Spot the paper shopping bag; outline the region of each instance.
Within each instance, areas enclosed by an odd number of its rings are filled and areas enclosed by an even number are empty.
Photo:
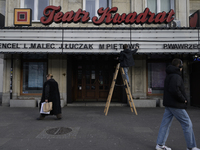
[[[45,102],[43,105],[43,111],[46,112],[50,112],[52,109],[52,102]]]

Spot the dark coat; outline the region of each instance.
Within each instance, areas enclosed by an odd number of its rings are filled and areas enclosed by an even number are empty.
[[[187,105],[186,107],[185,101],[187,100],[184,85],[183,80],[182,80],[180,68],[170,65],[169,65],[166,70],[167,75],[165,80],[164,87],[163,105],[167,107],[171,107],[175,108],[186,109]]]
[[[43,91],[41,99],[40,106],[41,108],[41,103],[46,101],[44,100],[47,99],[48,99],[48,102],[52,102],[53,104],[53,108],[51,112],[49,113],[52,115],[56,115],[61,114],[60,98],[59,87],[58,89],[58,84],[54,79],[50,79],[46,81],[43,86]]]
[[[122,51],[121,50],[119,59],[120,63],[120,67],[127,67],[134,66],[135,63],[134,62],[133,56],[132,55],[136,53],[138,49],[135,49],[132,51],[128,49],[126,49]]]

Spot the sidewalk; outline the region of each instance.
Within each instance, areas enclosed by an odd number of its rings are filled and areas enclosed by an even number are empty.
[[[154,150],[155,148],[157,136],[163,113],[164,113],[164,108],[137,108],[138,115],[137,116],[130,111],[130,107],[110,107],[109,109],[108,116],[103,115],[104,107],[66,107],[62,108],[63,120],[54,120],[55,116],[50,116],[43,120],[39,121],[35,119],[39,116],[38,108],[13,108],[0,106],[0,150],[132,150]],[[181,127],[178,121],[174,119],[166,145],[172,148],[172,150],[186,150],[186,144]],[[193,127],[198,147],[200,147],[200,108],[191,107],[187,110],[193,123]]]

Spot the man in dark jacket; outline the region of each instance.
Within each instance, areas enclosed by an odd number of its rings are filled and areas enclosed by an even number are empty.
[[[59,91],[58,84],[53,78],[53,75],[51,74],[49,74],[45,77],[47,77],[47,81],[44,83],[43,87],[43,91],[41,99],[40,106],[39,108],[41,109],[41,104],[44,102],[52,102],[53,104],[52,106],[52,110],[50,111],[50,115],[56,115],[56,120],[60,120],[61,118],[61,110],[60,99],[60,95]],[[39,118],[36,119],[41,120],[45,118],[46,114],[41,114]]]
[[[134,64],[133,54],[135,54],[137,52],[138,48],[138,46],[135,46],[137,47],[133,50],[132,51],[128,49],[128,45],[126,44],[124,44],[123,47],[124,50],[120,52],[120,56],[119,59],[120,63],[120,67],[123,67],[127,80],[128,84],[129,83],[129,79],[128,74],[129,67],[134,66],[135,62]]]
[[[173,117],[175,117],[180,123],[182,127],[184,134],[187,146],[187,150],[200,150],[200,149],[196,148],[196,143],[195,138],[192,127],[192,123],[186,111],[187,99],[184,87],[184,84],[181,76],[181,72],[183,67],[183,62],[179,59],[175,59],[172,61],[172,65],[169,65],[166,70],[167,75],[165,79],[164,85],[164,89],[163,104],[165,106],[165,110],[159,132],[157,140],[156,150],[170,150],[172,149],[164,145],[167,139],[169,132],[170,127],[172,123]]]

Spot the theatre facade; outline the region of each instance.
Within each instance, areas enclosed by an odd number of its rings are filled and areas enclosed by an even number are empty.
[[[98,12],[100,17],[94,17],[90,19],[88,12],[81,9],[70,11],[62,12],[61,7],[52,5],[45,8],[43,17],[39,20],[42,27],[33,26],[34,22],[28,27],[16,25],[15,27],[4,27],[0,28],[0,52],[4,61],[3,93],[2,104],[13,107],[36,107],[41,97],[43,84],[46,80],[46,73],[52,73],[59,86],[62,107],[73,105],[104,105],[107,99],[115,68],[118,62],[115,58],[118,56],[124,44],[128,44],[130,49],[134,49],[137,43],[140,45],[137,54],[133,55],[135,62],[135,66],[130,67],[129,74],[131,90],[136,107],[151,107],[162,106],[162,100],[165,75],[165,68],[170,64],[173,58],[179,58],[183,60],[183,77],[188,98],[191,104],[196,101],[191,99],[191,90],[195,91],[199,73],[194,67],[198,68],[198,62],[193,60],[198,58],[200,45],[199,40],[199,28],[180,27],[172,28],[167,25],[173,21],[176,10],[171,10],[167,12],[158,13],[153,15],[149,8],[145,8],[142,12],[138,13],[116,13],[120,8],[114,7],[105,9],[100,8]],[[123,105],[128,103],[126,97],[121,76],[119,73],[116,83],[112,98],[112,102],[117,105]],[[156,25],[156,27],[143,27],[142,25],[146,23]],[[70,24],[71,22],[74,26],[67,26],[59,24]],[[139,25],[136,28],[135,24]]]

